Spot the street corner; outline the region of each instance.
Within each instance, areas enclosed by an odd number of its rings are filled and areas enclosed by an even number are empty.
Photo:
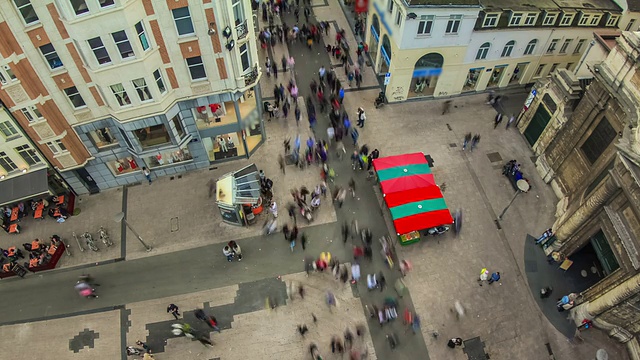
[[[0,327],[0,345],[2,349],[2,359],[22,359],[26,356],[31,359],[62,359],[111,360],[121,358],[121,335],[120,310],[112,310],[91,314],[74,316],[65,318],[10,325]],[[19,344],[28,344],[28,348],[21,346],[15,346]]]

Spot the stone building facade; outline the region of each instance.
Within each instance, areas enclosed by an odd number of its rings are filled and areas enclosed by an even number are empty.
[[[547,254],[554,252],[575,261],[588,257],[593,263],[591,269],[599,275],[598,280],[580,289],[576,307],[571,311],[577,325],[584,319],[592,319],[596,325],[609,331],[610,335],[627,344],[633,358],[640,358],[640,348],[636,340],[640,332],[640,240],[640,134],[638,130],[640,115],[640,33],[625,32],[614,41],[597,36],[594,40],[609,51],[604,61],[590,62],[592,78],[579,80],[573,73],[563,69],[557,71],[546,81],[536,83],[535,95],[530,96],[528,107],[521,116],[518,127],[532,147],[537,157],[536,168],[545,181],[551,185],[559,199],[555,222],[552,227],[558,240],[545,250]]]

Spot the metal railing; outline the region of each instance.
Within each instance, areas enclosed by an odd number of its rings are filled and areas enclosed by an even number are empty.
[[[248,35],[248,33],[247,20],[244,20],[244,21],[237,25],[236,26],[237,39],[239,40],[242,39]]]
[[[249,85],[254,83],[257,79],[259,74],[257,65],[254,65],[250,72],[247,73],[243,75],[245,82],[245,86],[249,86]]]

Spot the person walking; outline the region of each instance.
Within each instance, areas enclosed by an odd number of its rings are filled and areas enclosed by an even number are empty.
[[[242,254],[241,248],[240,247],[234,240],[228,242],[228,246],[229,246],[231,250],[238,259],[238,261],[241,261],[243,257]]]
[[[488,269],[487,268],[483,268],[481,271],[478,281],[479,286],[482,286],[482,284],[484,281],[488,281],[490,277],[490,273]]]
[[[145,167],[143,167],[143,173],[150,185],[152,182],[151,177],[151,173],[149,169]]]
[[[488,280],[488,284],[493,284],[491,283],[495,282],[499,281],[501,277],[499,272],[495,272],[491,274],[491,278]]]
[[[147,344],[139,340],[137,340],[136,343],[136,345],[140,346],[144,349],[146,353],[151,353],[151,349],[150,348]]]
[[[346,220],[345,220],[342,225],[342,232],[343,238],[343,242],[346,246],[346,243],[350,233],[350,227]]]
[[[366,115],[364,109],[361,107],[359,107],[358,110],[358,117],[357,126],[360,126],[358,127],[363,128],[365,123],[366,117]]]
[[[471,146],[470,150],[473,151],[473,150],[478,144],[480,140],[480,136],[479,134],[475,134],[472,139]]]
[[[515,114],[512,114],[509,119],[506,125],[506,126],[507,131],[515,120]]]
[[[444,115],[450,111],[451,102],[453,102],[450,100],[446,100],[443,104],[443,108],[442,115]]]
[[[231,248],[227,245],[226,244],[223,248],[223,255],[227,257],[228,262],[232,262],[234,255],[234,254]]]
[[[354,147],[357,147],[358,140],[359,136],[359,134],[358,130],[354,127],[351,131],[351,135],[353,142]]]
[[[290,244],[290,249],[292,253],[296,244],[296,240],[298,235],[298,230],[297,226],[294,226],[290,234],[289,238]]]
[[[301,243],[303,251],[306,250],[306,246],[308,241],[307,237],[305,233],[302,233],[301,238]]]
[[[296,124],[296,126],[299,126],[300,121],[301,117],[301,111],[299,107],[296,102],[295,112],[294,110],[294,112]]]
[[[498,113],[495,118],[494,123],[494,129],[496,129],[499,124],[502,120],[503,115],[500,113]]]
[[[330,312],[332,312],[332,307],[335,307],[336,305],[336,300],[334,295],[331,291],[327,291],[326,294],[326,302]]]
[[[274,218],[277,218],[278,214],[277,207],[277,205],[275,201],[272,201],[269,208],[270,212],[273,214]]]
[[[266,57],[265,63],[265,67],[266,71],[268,77],[270,77],[271,65],[271,59],[270,61],[269,57]]]
[[[290,230],[288,224],[284,224],[286,225],[283,225],[282,230],[285,240],[287,240],[288,241],[290,237]]]
[[[277,79],[278,77],[278,68],[276,62],[273,62],[272,65],[272,70],[274,77],[274,79]]]
[[[470,132],[466,134],[465,135],[463,142],[463,148],[462,146],[463,151],[465,151],[467,146],[471,140],[472,138],[472,136]]]
[[[167,313],[171,313],[177,321],[181,315],[180,315],[178,306],[174,304],[169,304],[169,306],[167,308]]]
[[[373,160],[377,159],[379,156],[379,151],[376,147],[371,153],[369,157],[369,159],[367,167],[367,171],[369,171],[373,165]]]
[[[350,193],[351,193],[353,198],[355,198],[355,180],[352,178],[351,177],[348,184]]]

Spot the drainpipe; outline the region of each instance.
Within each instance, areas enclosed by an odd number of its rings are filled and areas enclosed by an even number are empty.
[[[580,62],[579,63],[576,67],[574,71],[574,75],[577,75],[577,73],[580,68],[585,61],[590,51],[595,44],[596,43],[595,40],[591,40],[589,44],[589,46],[581,58]]]

